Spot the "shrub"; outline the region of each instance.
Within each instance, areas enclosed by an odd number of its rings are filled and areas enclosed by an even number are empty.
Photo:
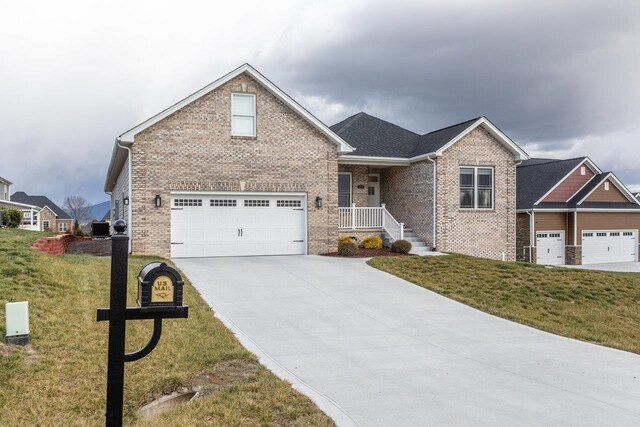
[[[391,251],[393,252],[406,254],[410,251],[412,247],[411,243],[405,240],[397,240],[392,243],[391,247]]]
[[[362,247],[366,249],[381,249],[382,247],[382,239],[378,236],[372,236],[366,238],[362,240]]]
[[[17,209],[12,209],[10,208],[2,211],[3,221],[4,226],[11,228],[18,228],[22,220],[23,215],[21,211]]]
[[[353,256],[357,254],[358,248],[357,244],[352,241],[349,242],[343,241],[338,243],[338,253],[343,256]]]
[[[338,239],[338,244],[343,243],[354,243],[354,239],[353,238],[348,236],[345,236]]]

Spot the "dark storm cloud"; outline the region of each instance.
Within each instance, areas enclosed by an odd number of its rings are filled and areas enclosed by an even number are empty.
[[[422,132],[484,114],[522,142],[554,142],[614,131],[638,117],[638,61],[640,2],[553,2],[489,2],[430,4],[402,4],[369,6],[337,23],[348,28],[343,38],[291,58],[276,58],[281,68],[284,61],[291,71],[287,77],[297,82],[300,91],[326,95],[333,100],[355,105],[372,104],[385,111],[387,117],[411,129]]]

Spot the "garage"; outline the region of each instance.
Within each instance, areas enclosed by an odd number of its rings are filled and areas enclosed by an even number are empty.
[[[279,193],[241,193],[190,193],[186,194],[171,194],[171,256],[176,258],[199,257],[278,255],[306,254],[306,198],[305,194]]]
[[[625,262],[633,262],[637,260],[637,230],[584,230],[582,234],[582,264]]]
[[[565,264],[565,235],[564,231],[541,231],[536,233],[537,259],[537,264],[556,265],[561,265]]]

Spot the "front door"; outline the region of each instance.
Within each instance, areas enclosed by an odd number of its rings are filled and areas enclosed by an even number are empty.
[[[368,207],[380,207],[380,174],[368,174]]]

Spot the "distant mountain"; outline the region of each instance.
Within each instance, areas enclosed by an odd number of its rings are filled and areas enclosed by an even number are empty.
[[[90,210],[90,216],[94,219],[100,221],[109,210],[110,208],[110,201],[106,201],[101,203],[93,205]]]

